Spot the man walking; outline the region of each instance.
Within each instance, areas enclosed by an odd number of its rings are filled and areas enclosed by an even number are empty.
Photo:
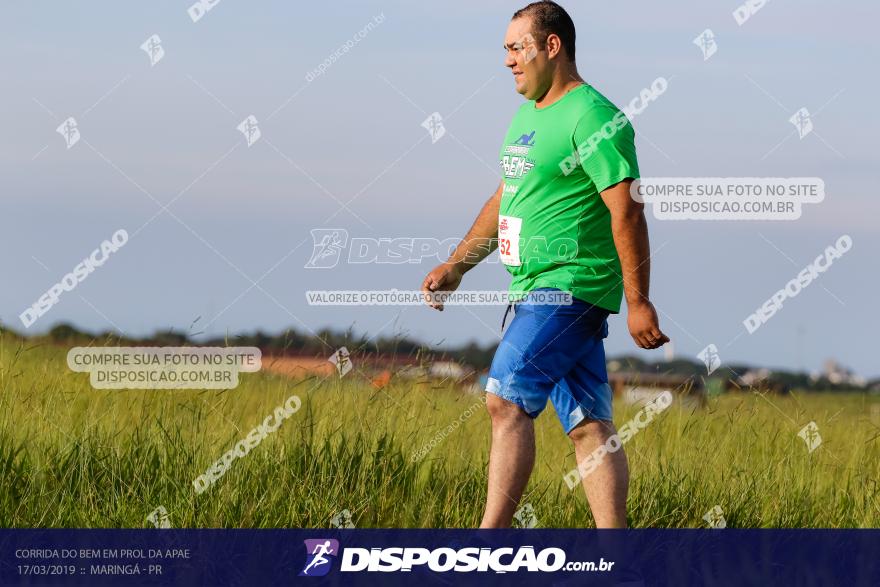
[[[527,99],[511,122],[500,156],[504,178],[450,258],[427,275],[421,287],[430,306],[442,311],[442,303],[429,294],[457,289],[464,274],[498,247],[501,260],[512,275],[511,294],[523,293],[492,362],[486,392],[492,428],[487,501],[481,528],[508,527],[531,474],[535,458],[534,420],[550,399],[567,435],[572,439],[579,464],[616,433],[611,410],[612,392],[607,382],[603,340],[607,335],[607,315],[619,312],[622,295],[626,295],[629,331],[638,347],[654,350],[670,340],[659,329],[657,314],[648,296],[650,267],[648,233],[642,205],[630,198],[630,183],[639,177],[632,126],[615,106],[579,76],[575,62],[575,26],[569,15],[557,3],[547,1],[531,3],[514,14],[505,36],[506,65],[513,73],[517,92]],[[629,472],[623,449],[608,454],[582,482],[597,528],[625,527]],[[568,295],[570,304],[559,300]]]

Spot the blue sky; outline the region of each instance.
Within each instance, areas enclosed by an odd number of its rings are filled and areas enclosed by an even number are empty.
[[[4,4],[0,107],[0,258],[6,273],[0,293],[0,321],[21,330],[18,314],[120,227],[133,235],[129,243],[30,327],[38,333],[63,320],[93,330],[115,329],[138,335],[169,328],[201,330],[209,321],[208,334],[350,326],[369,334],[406,334],[434,344],[497,340],[502,308],[451,308],[439,314],[420,307],[310,308],[303,293],[308,289],[415,289],[434,264],[340,266],[323,271],[307,270],[313,228],[345,228],[351,237],[461,237],[500,179],[496,156],[508,123],[522,99],[514,90],[501,45],[510,15],[520,3],[491,1],[430,4],[396,2],[260,3],[221,0],[196,23],[187,15],[188,2],[65,5],[43,2]],[[738,3],[566,3],[578,27],[578,67],[584,78],[620,106],[661,75],[669,80],[669,90],[634,121],[642,174],[654,177],[820,177],[826,182],[826,201],[806,206],[799,221],[663,221],[648,217],[653,245],[651,296],[679,356],[693,356],[710,343],[716,344],[723,361],[816,371],[831,356],[869,378],[880,374],[869,326],[875,323],[879,204],[869,182],[876,176],[877,77],[865,73],[879,55],[872,30],[878,10],[869,2],[785,2],[769,2],[740,27],[731,15]],[[747,334],[742,321],[842,234],[851,235],[853,248],[754,334]],[[636,350],[621,315],[611,318],[607,351],[660,359],[662,352]],[[464,288],[504,289],[509,277],[497,262],[469,272]],[[305,76],[379,15],[385,18],[311,83]],[[788,118],[803,106],[812,112],[815,132],[799,140]],[[447,134],[433,145],[420,123],[435,110],[443,116]],[[68,150],[55,128],[69,116],[76,117],[82,140]],[[249,114],[257,118],[263,138],[248,148],[236,126]],[[706,62],[692,40],[707,27],[714,32],[719,51]],[[157,33],[166,55],[152,68],[140,44]]]

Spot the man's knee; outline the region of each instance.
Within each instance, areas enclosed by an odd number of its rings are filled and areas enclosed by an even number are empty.
[[[486,404],[487,410],[494,425],[506,425],[520,423],[531,420],[522,408],[513,402],[504,399],[492,393],[488,393]]]
[[[568,433],[569,438],[576,444],[585,443],[595,445],[603,444],[612,436],[617,433],[612,421],[600,420],[584,419]]]

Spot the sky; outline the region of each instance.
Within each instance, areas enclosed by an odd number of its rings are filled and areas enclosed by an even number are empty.
[[[306,269],[313,252],[312,230],[336,228],[352,239],[461,238],[501,178],[498,151],[512,116],[522,101],[504,64],[503,35],[517,2],[408,2],[258,3],[224,0],[189,11],[190,2],[62,4],[37,2],[3,4],[0,59],[0,263],[0,322],[18,331],[40,333],[63,321],[91,331],[116,330],[133,337],[170,329],[210,336],[293,327],[302,332],[351,327],[370,336],[406,335],[434,345],[498,342],[504,307],[450,307],[441,313],[417,306],[319,307],[307,304],[306,290],[415,290],[438,258],[403,264],[346,263],[323,269]],[[877,76],[868,74],[879,50],[872,26],[880,12],[873,2],[767,2],[740,26],[734,16],[738,2],[564,2],[578,27],[577,62],[582,77],[620,107],[662,76],[668,89],[633,121],[641,173],[647,177],[816,177],[825,181],[825,201],[805,205],[797,220],[661,220],[646,207],[651,242],[651,296],[677,356],[692,358],[714,343],[723,362],[817,372],[830,357],[868,378],[880,376],[874,343],[879,203],[872,187],[877,169]],[[751,335],[742,321],[844,234],[853,247]],[[120,228],[130,239],[25,330],[19,315]],[[638,350],[627,332],[625,312],[610,318],[606,353],[660,360],[665,352]],[[464,277],[463,289],[504,290],[510,279],[498,261],[479,266]],[[801,138],[789,118],[802,107],[810,112],[813,130]],[[718,50],[707,59],[693,40],[710,28]],[[434,141],[422,123],[436,111],[446,134]],[[253,115],[261,136],[249,145],[238,126]],[[80,139],[71,144],[55,129],[73,116]],[[160,48],[152,56],[140,47],[155,34]]]

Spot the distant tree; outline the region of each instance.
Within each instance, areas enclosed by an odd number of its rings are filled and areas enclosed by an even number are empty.
[[[91,338],[89,335],[78,330],[73,326],[67,323],[59,323],[49,330],[47,335],[50,340],[55,343],[64,343],[72,341],[74,339]]]
[[[152,342],[159,346],[183,346],[188,344],[189,342],[187,335],[182,332],[171,330],[160,332],[156,332],[152,338]]]

